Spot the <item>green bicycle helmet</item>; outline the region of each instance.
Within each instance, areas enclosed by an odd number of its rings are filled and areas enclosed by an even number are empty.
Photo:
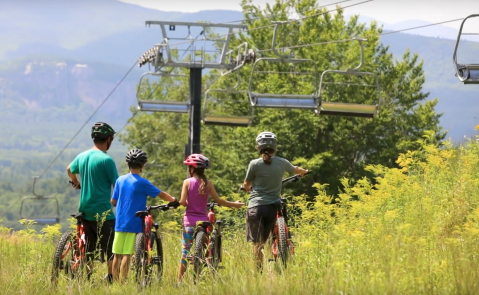
[[[91,135],[92,139],[105,139],[109,137],[114,137],[115,133],[116,133],[112,127],[106,123],[102,122],[96,122],[92,127],[91,131]]]

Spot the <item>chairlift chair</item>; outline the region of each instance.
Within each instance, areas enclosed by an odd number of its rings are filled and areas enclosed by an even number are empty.
[[[318,87],[317,79],[318,75],[315,61],[308,59],[302,59],[294,58],[290,55],[286,55],[279,53],[276,47],[277,31],[280,25],[289,22],[272,22],[275,26],[273,31],[272,50],[277,57],[264,57],[256,59],[253,65],[249,83],[249,90],[248,92],[250,100],[252,106],[256,107],[273,108],[311,109],[317,109],[319,101],[317,95],[316,95]],[[255,74],[260,72],[256,66],[261,63],[280,63],[303,64],[307,63],[313,65],[312,69],[313,73],[307,73],[308,75],[313,76],[314,93],[309,95],[299,94],[282,94],[258,93],[253,91],[253,83]]]
[[[364,58],[363,39],[354,39],[359,42],[361,50],[361,60],[359,65],[354,68],[348,68],[345,70],[327,70],[322,73],[319,86],[318,95],[320,101],[316,113],[319,115],[329,115],[340,116],[359,117],[372,118],[378,114],[381,101],[381,94],[379,82],[377,75],[371,72],[365,72],[359,71],[363,64]],[[363,104],[340,101],[326,101],[321,93],[324,89],[324,86],[329,84],[366,87],[374,87],[376,90],[377,100],[377,104]],[[369,76],[374,78],[375,84],[354,83],[350,80],[346,82],[329,82],[325,81],[325,77],[330,74],[334,74],[352,77],[365,77]]]
[[[216,104],[216,106],[221,105],[219,100],[214,98],[211,92],[215,92],[229,94],[237,94],[244,98],[248,101],[248,92],[237,89],[241,83],[240,78],[239,72],[237,72],[237,81],[236,85],[229,89],[208,89],[205,93],[204,106],[202,116],[202,123],[206,125],[233,126],[231,127],[247,127],[251,125],[254,115],[254,108],[250,105],[250,113],[246,115],[231,115],[228,111],[217,112],[219,111],[214,112],[213,109]]]
[[[479,17],[479,14],[473,14],[466,17],[462,22],[459,31],[454,51],[453,56],[453,62],[456,74],[459,80],[465,84],[479,84],[479,64],[462,64],[457,61],[457,51],[461,36],[462,35],[478,35],[475,33],[462,33],[463,27],[465,22],[470,18]]]
[[[147,76],[160,76],[164,77],[166,76],[173,77],[182,76],[184,75],[173,74],[169,72],[162,71],[160,72],[147,72],[142,75],[140,79],[139,85],[137,89],[136,97],[138,110],[142,111],[161,112],[186,113],[188,113],[189,109],[189,102],[183,101],[172,101],[150,100],[144,100],[140,99],[141,88],[142,80]],[[150,91],[152,91],[150,86],[147,87],[150,87]]]
[[[36,222],[36,224],[43,225],[51,225],[59,223],[60,221],[59,203],[57,198],[53,196],[47,197],[42,196],[35,193],[35,184],[38,177],[34,177],[34,181],[32,189],[33,196],[29,197],[25,197],[21,200],[20,211],[20,218],[23,219],[32,220]],[[54,214],[46,216],[40,216],[36,214],[41,214],[41,210],[49,203],[53,203]],[[41,208],[35,208],[35,215],[30,212],[26,212],[27,210],[28,203],[39,204],[37,205],[44,204]],[[53,202],[49,201],[53,199]]]

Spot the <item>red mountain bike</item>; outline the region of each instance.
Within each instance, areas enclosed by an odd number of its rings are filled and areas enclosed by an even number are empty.
[[[221,253],[221,220],[216,220],[216,216],[214,207],[219,204],[213,202],[207,204],[209,210],[208,215],[208,221],[201,221],[197,223],[193,236],[194,244],[194,253],[190,258],[193,262],[195,278],[195,282],[198,280],[203,268],[209,266],[215,271],[219,269],[219,264],[222,260]]]
[[[71,214],[77,221],[75,236],[72,236],[72,231],[68,231],[62,234],[59,241],[54,254],[51,280],[53,284],[57,284],[60,273],[63,273],[73,278],[81,273],[83,267],[86,260],[86,242],[82,221],[83,217],[83,213]]]
[[[277,206],[277,217],[275,226],[272,233],[272,239],[271,250],[274,258],[273,261],[277,261],[279,255],[279,257],[285,269],[286,268],[289,257],[294,254],[294,245],[291,240],[291,235],[290,235],[287,223],[287,207],[286,198],[280,198],[280,202]],[[286,178],[282,180],[282,185],[298,181],[302,176],[298,174],[293,176]],[[312,171],[308,171],[305,175],[310,173]],[[243,190],[242,185],[239,189]]]
[[[139,211],[134,214],[142,219],[142,232],[136,235],[135,253],[133,258],[136,272],[136,279],[140,286],[145,287],[151,284],[152,282],[159,283],[163,273],[163,265],[164,261],[163,252],[163,248],[159,231],[159,227],[158,223],[155,223],[151,214],[152,210],[157,210],[166,211],[173,207],[168,207],[168,205],[158,205],[156,206],[147,206],[145,211]]]

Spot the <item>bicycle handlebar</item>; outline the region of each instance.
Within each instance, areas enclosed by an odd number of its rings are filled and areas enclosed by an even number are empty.
[[[69,182],[72,186],[73,187],[75,188],[75,184],[70,180]],[[78,188],[81,189],[81,185],[79,183]]]
[[[295,174],[297,175],[294,175],[290,177],[286,178],[282,180],[282,184],[286,184],[292,182],[298,181],[301,177],[301,175],[299,174]],[[303,175],[306,175],[310,173],[311,171],[312,170],[307,170],[307,172]]]
[[[160,205],[148,206],[146,207],[146,211],[151,212],[149,211],[157,210],[166,211],[170,209],[176,209],[173,207],[169,207],[169,206],[165,204],[166,205]]]

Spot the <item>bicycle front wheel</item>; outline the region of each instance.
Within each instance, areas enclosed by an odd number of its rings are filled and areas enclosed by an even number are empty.
[[[277,219],[278,235],[278,245],[279,255],[285,269],[289,258],[289,250],[288,239],[286,229],[286,224],[285,220],[283,216],[279,216]]]
[[[212,268],[215,270],[217,270],[221,261],[221,235],[218,235],[216,229],[213,233],[211,241],[211,251],[212,255],[210,263]]]
[[[205,264],[205,260],[206,240],[206,236],[205,232],[201,231],[200,231],[196,234],[195,245],[195,251],[193,259],[194,259],[194,266],[195,282],[198,280],[202,270]]]
[[[56,248],[53,260],[53,265],[52,269],[51,280],[52,284],[57,285],[60,273],[63,272],[67,275],[70,270],[69,268],[70,266],[69,255],[68,255],[71,250],[72,246],[71,231],[68,231],[62,234]]]
[[[148,254],[149,257],[147,266],[148,270],[148,279],[147,283],[159,283],[161,279],[163,272],[163,265],[164,261],[163,252],[162,242],[159,234],[155,232],[151,232],[149,240],[150,243],[151,253]]]

